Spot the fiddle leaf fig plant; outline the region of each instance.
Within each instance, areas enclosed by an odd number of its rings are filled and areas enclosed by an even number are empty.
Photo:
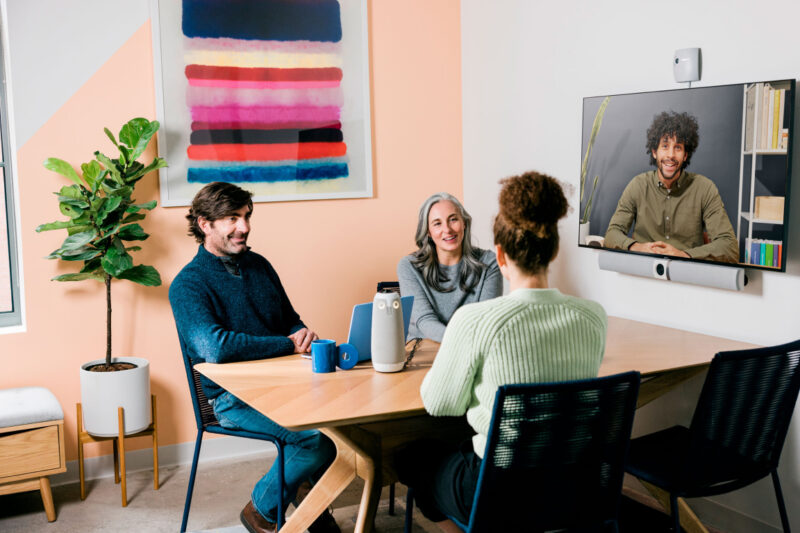
[[[127,244],[133,241],[143,241],[149,236],[138,223],[145,218],[145,213],[156,206],[156,201],[137,204],[133,198],[135,184],[147,174],[168,165],[162,158],[156,157],[147,165],[137,161],[160,126],[158,121],[150,121],[144,118],[134,118],[122,126],[117,140],[108,128],[103,129],[118,151],[117,157],[112,159],[99,151],[94,152],[95,159],[80,165],[81,175],[67,162],[57,158],[48,158],[44,163],[45,168],[68,178],[73,184],[63,186],[57,193],[60,212],[69,220],[46,223],[36,227],[37,232],[66,228],[68,235],[60,246],[46,258],[83,263],[79,272],[58,275],[51,280],[60,281],[96,280],[105,283],[107,308],[105,368],[97,368],[98,372],[114,370],[111,363],[111,279],[123,279],[147,286],[161,285],[160,275],[154,267],[147,265],[135,265],[130,252],[139,251],[141,246]]]

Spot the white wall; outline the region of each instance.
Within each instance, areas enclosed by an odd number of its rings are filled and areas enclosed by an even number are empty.
[[[30,138],[96,71],[149,18],[149,4],[147,0],[81,0],[77,3],[60,0],[7,0],[12,82],[15,89],[14,101],[16,122],[15,134],[18,147],[22,147]]]
[[[477,236],[484,247],[491,244],[491,221],[496,211],[497,179],[534,168],[574,185],[570,204],[578,204],[577,188],[581,159],[581,105],[584,96],[679,88],[673,79],[671,61],[675,48],[701,47],[703,62],[702,80],[692,86],[712,85],[799,77],[800,69],[799,39],[796,21],[800,19],[800,4],[790,0],[771,2],[768,8],[740,0],[698,2],[678,0],[665,5],[632,0],[552,2],[462,0],[462,38],[464,193],[466,206],[473,216]],[[561,227],[562,242],[560,254],[551,271],[550,283],[566,292],[597,300],[612,315],[761,344],[776,344],[800,338],[800,313],[796,312],[800,288],[800,163],[795,156],[788,268],[786,273],[747,272],[752,280],[742,293],[653,280],[598,270],[596,251],[577,248],[577,209],[571,213]],[[714,500],[764,524],[780,525],[771,485],[765,482]],[[800,528],[800,510],[791,504],[800,496],[800,424],[794,423],[783,453],[780,472],[793,525]],[[729,514],[707,517],[726,531],[751,531],[754,524]],[[677,408],[687,418],[686,401],[678,395],[667,397],[661,406],[639,416],[661,416]],[[684,389],[695,395],[699,385],[695,383]],[[800,153],[800,143],[794,139],[795,154]],[[682,405],[669,405],[670,398]]]

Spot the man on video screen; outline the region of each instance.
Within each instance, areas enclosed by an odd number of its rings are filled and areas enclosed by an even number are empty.
[[[605,245],[609,247],[647,253],[728,262],[739,262],[738,242],[717,188],[707,177],[685,171],[699,142],[697,119],[687,113],[663,112],[655,116],[647,134],[647,150],[650,155],[650,162],[656,169],[636,175],[625,188],[609,224],[605,237]],[[627,234],[633,224],[632,238]]]

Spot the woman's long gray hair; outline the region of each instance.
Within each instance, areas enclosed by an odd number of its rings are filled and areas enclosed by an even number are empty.
[[[472,218],[466,211],[458,199],[449,193],[441,192],[431,196],[424,202],[419,211],[418,224],[415,238],[418,249],[412,255],[411,264],[421,272],[429,287],[439,292],[451,292],[454,288],[444,288],[441,283],[450,281],[440,267],[435,245],[429,235],[428,227],[429,219],[429,213],[433,205],[441,201],[448,201],[453,203],[464,222],[464,230],[462,242],[462,266],[460,274],[459,285],[463,291],[468,292],[476,285],[485,266],[480,260],[480,251],[473,246],[471,236],[471,226]]]

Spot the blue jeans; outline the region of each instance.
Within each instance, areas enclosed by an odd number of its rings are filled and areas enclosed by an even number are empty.
[[[299,485],[305,481],[317,481],[332,462],[336,453],[333,442],[317,430],[308,430],[296,432],[286,429],[244,403],[228,392],[224,392],[214,400],[213,408],[221,426],[230,429],[238,429],[275,436],[284,442],[284,468],[285,490],[283,496],[284,510],[295,497]],[[278,475],[277,460],[270,469],[256,484],[250,496],[254,506],[265,519],[273,523],[277,521],[278,489],[280,482]]]

